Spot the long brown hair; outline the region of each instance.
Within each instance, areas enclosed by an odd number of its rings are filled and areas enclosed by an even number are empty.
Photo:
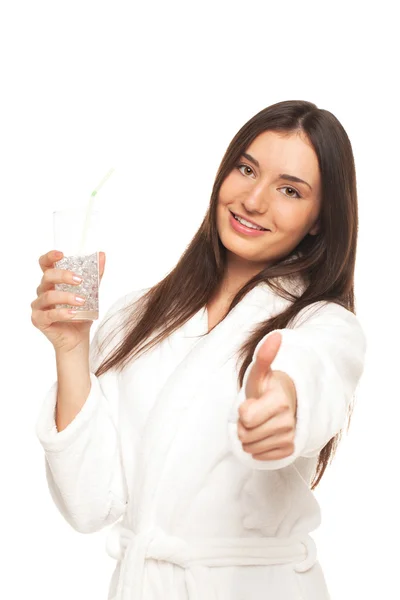
[[[265,268],[245,284],[233,299],[228,312],[257,284],[264,280],[276,293],[290,301],[283,312],[261,323],[240,349],[238,356],[242,362],[239,372],[239,385],[242,386],[244,374],[252,359],[257,344],[270,330],[287,328],[298,313],[312,303],[325,300],[336,302],[354,313],[354,279],[358,226],[358,214],[355,167],[351,144],[343,127],[332,113],[306,101],[283,101],[263,109],[249,120],[238,132],[229,144],[216,175],[207,212],[201,225],[174,268],[125,313],[127,331],[122,340],[96,370],[97,377],[111,368],[122,370],[134,356],[146,351],[168,336],[210,301],[223,278],[226,261],[226,250],[219,238],[216,222],[216,212],[220,186],[257,135],[268,130],[290,135],[295,132],[304,132],[314,149],[319,163],[321,182],[321,206],[319,218],[319,234],[312,236],[307,234],[290,254]],[[315,489],[335,453],[342,434],[342,430],[320,451],[311,489]],[[291,277],[299,277],[307,284],[300,296],[288,291],[281,282]],[[348,413],[349,424],[353,408],[351,404]]]

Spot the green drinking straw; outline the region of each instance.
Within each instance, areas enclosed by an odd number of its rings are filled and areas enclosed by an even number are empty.
[[[85,240],[93,205],[93,200],[96,195],[100,189],[109,178],[114,171],[113,167],[103,178],[97,186],[93,191],[89,199],[85,218],[85,222],[82,235],[80,250],[79,254],[82,254]]]

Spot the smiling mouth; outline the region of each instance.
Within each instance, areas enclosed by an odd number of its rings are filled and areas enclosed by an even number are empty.
[[[230,210],[229,211],[235,220],[236,220],[243,225],[250,228],[251,229],[253,229],[261,231],[271,231],[268,229],[251,222],[246,219],[244,219],[245,223],[244,223],[242,218],[237,215]]]

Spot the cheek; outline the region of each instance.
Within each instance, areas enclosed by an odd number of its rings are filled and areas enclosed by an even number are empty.
[[[225,220],[224,218],[228,209],[226,207],[224,204],[223,199],[219,198],[216,210],[216,224],[219,235],[221,236],[222,232],[224,228]]]
[[[232,196],[229,192],[228,188],[224,185],[220,189],[217,205],[216,212],[217,225],[219,229],[224,224],[227,213],[228,208],[232,203]]]
[[[220,188],[219,195],[219,203],[225,206],[233,201],[236,195],[238,195],[239,187],[240,182],[238,181],[235,173],[232,173],[226,177]]]
[[[230,196],[226,187],[222,186],[221,186],[218,199],[218,206],[219,208],[224,207],[229,203],[229,200]]]
[[[278,205],[274,214],[274,218],[277,226],[282,232],[286,232],[290,234],[302,233],[308,226],[310,215],[302,209],[302,207],[298,205],[291,205],[288,203]]]

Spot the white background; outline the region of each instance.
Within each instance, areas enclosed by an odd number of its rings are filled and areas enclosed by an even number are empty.
[[[207,208],[216,171],[229,142],[241,126],[258,111],[281,100],[305,99],[332,112],[342,123],[351,139],[357,167],[360,228],[356,281],[357,313],[368,337],[367,361],[351,426],[316,493],[322,509],[322,525],[314,535],[333,600],[394,597],[398,588],[399,535],[398,424],[400,416],[398,382],[399,297],[398,264],[399,190],[399,101],[396,93],[399,49],[395,2],[364,3],[258,2],[124,2],[119,0],[15,1],[2,4],[0,19],[1,91],[0,165],[2,286],[2,416],[0,429],[2,479],[1,510],[1,597],[70,600],[105,599],[114,562],[104,551],[106,531],[84,536],[71,529],[52,503],[46,487],[43,452],[33,430],[44,394],[55,379],[54,351],[47,340],[30,322],[31,308],[41,278],[38,257],[53,248],[51,212],[60,207],[83,206],[95,186],[112,166],[117,170],[96,198],[97,206],[106,212],[108,225],[101,249],[107,253],[107,265],[101,288],[100,319],[112,301],[132,290],[156,284],[176,263],[200,224]]]

